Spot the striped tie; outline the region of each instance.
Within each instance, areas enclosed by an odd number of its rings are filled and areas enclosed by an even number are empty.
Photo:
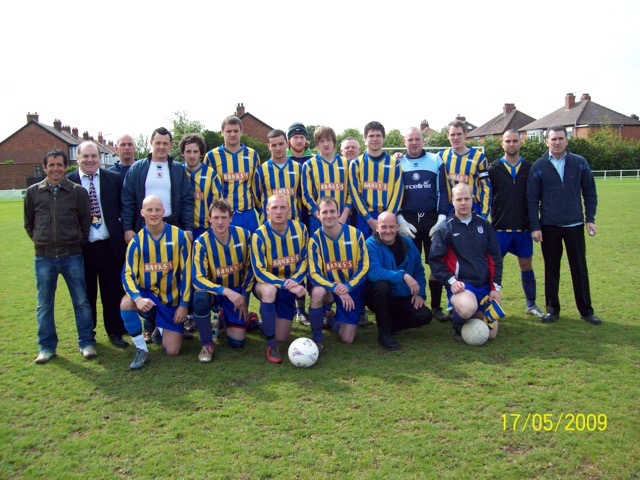
[[[92,221],[92,225],[95,229],[99,229],[102,224],[102,220],[100,206],[97,196],[96,190],[94,185],[93,180],[94,175],[87,175],[90,183],[89,192],[90,205],[91,211]]]

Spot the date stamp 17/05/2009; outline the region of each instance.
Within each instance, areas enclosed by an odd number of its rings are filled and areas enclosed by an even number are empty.
[[[576,432],[581,432],[606,431],[608,424],[608,420],[607,415],[602,413],[598,414],[590,413],[586,414],[580,413],[562,413],[558,414],[548,413],[537,413],[529,412],[525,414],[515,413],[506,413],[501,415],[502,421],[502,427],[504,431],[510,430],[523,432],[527,430],[549,432],[565,431]]]

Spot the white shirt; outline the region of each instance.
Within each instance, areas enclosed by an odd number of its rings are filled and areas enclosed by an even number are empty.
[[[92,226],[89,232],[89,242],[92,243],[101,240],[105,240],[109,238],[109,234],[104,217],[104,210],[101,203],[99,169],[93,174],[93,182],[101,213],[102,219],[101,226],[97,229]],[[89,194],[90,189],[90,182],[89,175],[85,173],[80,169],[78,169],[80,176],[82,185]]]

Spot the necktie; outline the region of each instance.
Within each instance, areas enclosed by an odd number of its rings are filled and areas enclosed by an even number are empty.
[[[98,230],[102,224],[102,220],[99,202],[97,196],[96,190],[94,185],[93,180],[94,175],[88,175],[89,183],[90,181],[89,192],[90,205],[92,220],[92,226]]]

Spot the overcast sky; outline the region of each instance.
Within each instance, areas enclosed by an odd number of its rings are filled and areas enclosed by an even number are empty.
[[[453,0],[437,2],[396,0],[392,2],[334,0],[254,2],[136,1],[87,2],[71,1],[44,2],[39,0],[5,5],[0,36],[0,141],[24,125],[27,112],[38,112],[41,122],[52,126],[54,118],[97,137],[98,131],[113,141],[122,132],[148,135],[157,126],[169,126],[174,111],[185,111],[189,119],[202,121],[208,129],[219,130],[222,118],[234,112],[236,103],[243,102],[247,111],[275,128],[285,129],[293,122],[330,125],[339,133],[346,128],[362,128],[369,120],[380,120],[388,130],[419,124],[425,118],[437,130],[460,114],[478,126],[500,113],[505,103],[514,103],[519,110],[538,119],[563,105],[565,93],[590,93],[593,101],[627,115],[640,113],[640,2],[629,0],[570,2],[542,0],[527,2]]]

